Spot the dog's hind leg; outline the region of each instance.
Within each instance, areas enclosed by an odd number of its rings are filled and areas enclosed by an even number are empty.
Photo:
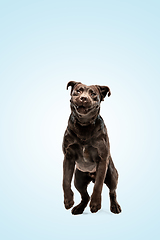
[[[108,186],[109,190],[110,200],[110,208],[111,212],[112,212],[116,214],[117,214],[121,212],[121,208],[117,201],[116,196],[116,190],[118,182],[118,173],[114,165],[111,157],[110,156],[108,168],[106,175],[106,177],[104,183]]]
[[[78,214],[82,214],[88,203],[90,198],[87,191],[87,187],[91,180],[91,178],[87,172],[83,172],[77,169],[76,169],[75,173],[75,177],[74,182],[76,188],[79,192],[81,195],[82,200],[81,200],[80,204],[79,204],[72,209],[72,214],[76,215]]]

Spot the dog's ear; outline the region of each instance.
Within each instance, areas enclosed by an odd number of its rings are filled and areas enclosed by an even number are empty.
[[[73,90],[76,85],[81,83],[82,82],[71,81],[69,83],[68,81],[67,88],[68,91],[68,87],[72,86],[71,87],[71,95],[73,91]]]
[[[103,101],[106,96],[107,94],[108,96],[108,98],[111,94],[111,92],[109,87],[107,86],[102,86],[96,85],[96,86],[98,89],[100,93],[101,97],[101,101]]]

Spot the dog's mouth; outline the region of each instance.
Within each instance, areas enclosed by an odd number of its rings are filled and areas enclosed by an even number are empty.
[[[77,111],[79,112],[77,113],[86,114],[93,108],[89,108],[82,106],[75,106]]]
[[[87,107],[86,107],[82,105],[83,106],[74,105],[74,106],[76,110],[79,114],[85,114],[83,115],[87,114],[92,110],[96,108],[98,108],[98,104],[97,106]]]

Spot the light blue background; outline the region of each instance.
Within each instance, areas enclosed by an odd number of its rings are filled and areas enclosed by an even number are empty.
[[[87,239],[120,239],[124,240],[147,239],[160,239],[159,221],[160,207],[160,195],[159,188],[160,182],[159,143],[160,129],[159,125],[160,119],[159,105],[160,73],[159,69],[160,43],[160,6],[159,1],[145,1],[141,0],[121,1],[116,0],[110,1],[83,1],[34,1],[7,1],[0,2],[0,138],[0,239],[5,240],[16,240]],[[63,205],[62,178],[62,169],[63,157],[61,146],[63,136],[70,112],[69,103],[70,91],[66,91],[66,85],[69,80],[81,81],[86,84],[108,85],[112,92],[111,97],[105,99],[101,106],[101,114],[107,126],[110,139],[112,157],[119,172],[118,199],[123,211],[120,215],[110,214],[108,190],[104,185],[102,200],[102,208],[97,214],[91,214],[88,207],[82,216],[72,216],[70,211],[65,210]],[[79,203],[80,199],[79,195],[73,187],[75,194],[75,202]],[[89,192],[92,192],[93,184],[89,188]]]

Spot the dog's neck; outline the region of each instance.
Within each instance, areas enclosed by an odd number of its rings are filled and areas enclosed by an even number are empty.
[[[72,132],[74,134],[83,142],[89,141],[96,133],[96,135],[99,133],[99,129],[103,128],[103,120],[99,114],[98,115],[94,121],[89,123],[86,123],[86,125],[82,125],[82,123],[79,123],[77,119],[75,117],[73,113],[74,112],[72,112],[69,119],[68,126],[68,130]]]
[[[74,117],[74,121],[75,121],[80,125],[83,127],[83,126],[87,126],[95,124],[95,122],[99,114],[99,110],[96,115],[90,119],[81,118],[78,116],[77,116],[73,111],[71,115]]]

